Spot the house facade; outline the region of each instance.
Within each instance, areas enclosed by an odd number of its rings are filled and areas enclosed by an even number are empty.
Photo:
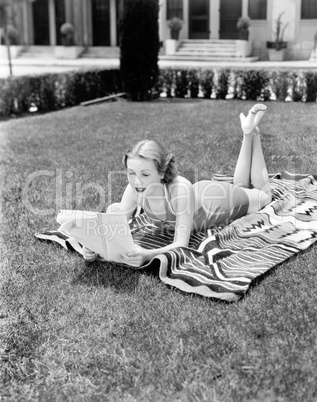
[[[251,19],[250,38],[253,43],[253,54],[263,60],[267,59],[266,42],[274,39],[274,32],[276,28],[276,20],[282,12],[282,23],[286,25],[283,39],[288,42],[287,59],[292,60],[308,59],[314,47],[317,37],[317,0],[159,0],[159,28],[160,39],[164,47],[165,41],[170,38],[170,32],[167,24],[168,20],[175,16],[182,19],[183,25],[180,34],[180,40],[190,39],[195,40],[206,39],[238,39],[236,24],[239,17],[247,16]],[[113,48],[119,46],[119,33],[118,24],[121,7],[125,4],[123,0],[25,0],[12,12],[11,19],[18,29],[20,35],[19,40],[22,45],[52,46],[61,45],[62,41],[59,27],[66,21],[72,23],[75,29],[75,41],[76,45],[88,48],[98,47]]]

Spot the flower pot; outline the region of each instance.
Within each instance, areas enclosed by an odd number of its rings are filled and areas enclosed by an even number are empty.
[[[17,58],[20,54],[23,51],[24,47],[20,45],[11,45],[10,48],[10,54],[12,59]],[[8,57],[7,46],[5,45],[0,45],[0,59],[7,59]]]
[[[272,61],[284,61],[285,59],[286,51],[284,48],[279,50],[273,49],[275,48],[271,48],[267,50],[269,51],[268,52],[269,60]]]
[[[240,29],[238,33],[239,40],[246,40],[246,42],[249,38],[249,29]]]
[[[252,41],[244,40],[236,40],[236,57],[241,57],[243,58],[251,56],[252,52]]]
[[[61,59],[77,59],[80,55],[83,52],[84,48],[83,46],[55,46],[54,50],[54,54],[56,58]]]
[[[178,40],[171,39],[167,39],[165,43],[165,47],[166,55],[172,55],[176,53],[179,44]]]
[[[171,35],[171,39],[176,40],[180,39],[179,38],[179,36],[180,30],[172,29],[170,31]]]

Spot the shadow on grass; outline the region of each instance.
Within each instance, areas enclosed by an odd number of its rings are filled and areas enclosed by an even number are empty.
[[[125,265],[108,262],[107,263],[95,261],[91,263],[85,262],[85,263],[82,269],[72,281],[73,284],[83,284],[91,286],[97,286],[110,287],[120,292],[129,293],[134,292],[139,283],[141,275],[154,276],[158,278],[158,266],[155,264],[145,270],[136,270]]]

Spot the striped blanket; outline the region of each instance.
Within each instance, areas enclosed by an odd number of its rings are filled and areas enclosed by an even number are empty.
[[[248,289],[252,280],[264,273],[274,266],[312,245],[317,240],[317,182],[315,177],[304,175],[293,175],[288,173],[276,174],[270,178],[273,195],[273,201],[261,211],[248,215],[237,220],[225,227],[217,227],[210,229],[206,232],[200,232],[192,235],[188,247],[177,248],[158,256],[147,265],[134,269],[145,270],[153,266],[159,266],[159,277],[166,284],[186,292],[229,301],[235,301],[242,297]],[[163,246],[172,242],[173,238],[173,231],[168,227],[158,227],[146,214],[142,213],[131,220],[130,224],[134,242],[145,248],[154,248]],[[39,239],[57,241],[65,248],[74,249],[81,254],[81,245],[61,232],[56,230],[42,233],[36,235]],[[229,177],[216,176],[215,180],[233,180]]]

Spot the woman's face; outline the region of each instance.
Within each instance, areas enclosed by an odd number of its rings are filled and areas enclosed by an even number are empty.
[[[155,161],[145,159],[137,156],[135,157],[129,157],[127,160],[127,171],[128,179],[130,184],[137,192],[141,194],[148,195],[155,192],[155,188],[161,187],[161,175],[158,171],[154,162]]]

